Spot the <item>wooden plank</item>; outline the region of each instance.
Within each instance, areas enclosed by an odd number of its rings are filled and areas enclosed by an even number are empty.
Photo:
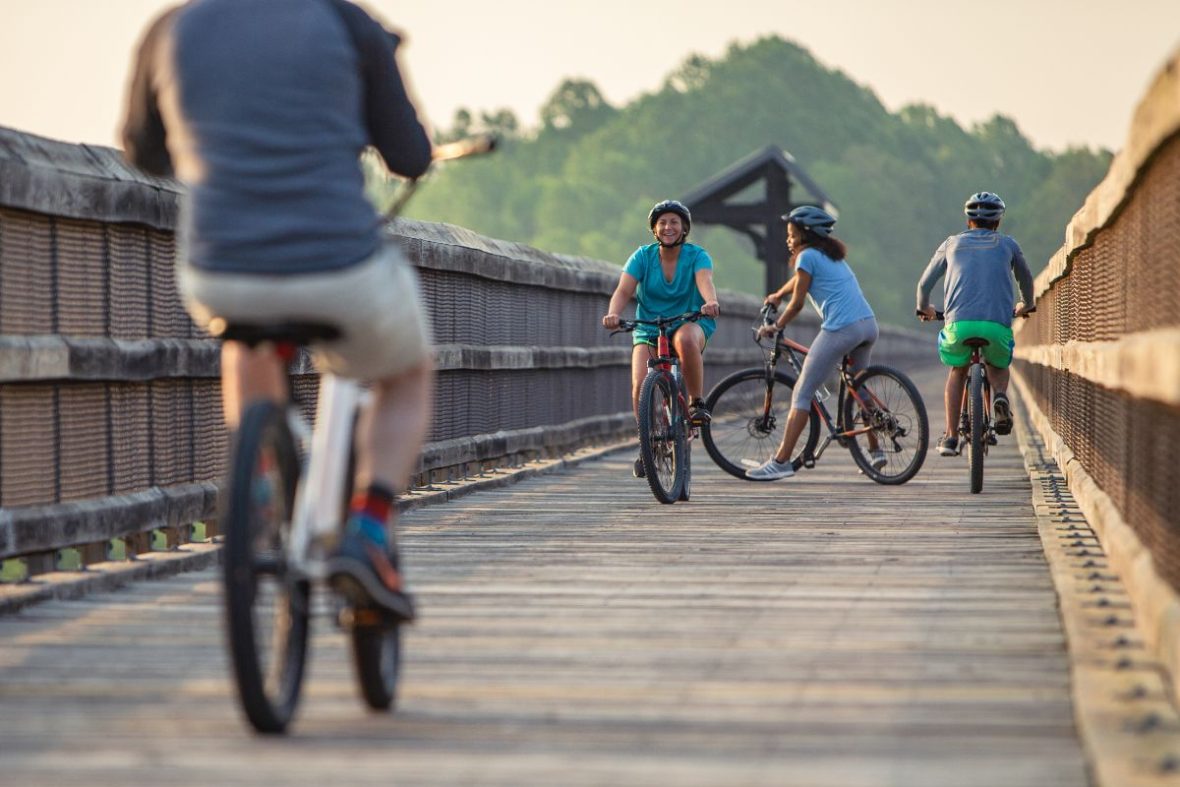
[[[11,783],[228,784],[783,785],[1086,785],[1087,767],[1074,725],[1066,645],[1030,499],[1030,484],[1013,439],[1006,439],[990,457],[983,495],[968,495],[966,461],[932,456],[916,480],[899,488],[879,487],[859,475],[847,455],[833,448],[816,469],[773,484],[749,484],[724,475],[698,451],[693,502],[662,507],[630,472],[632,451],[404,514],[401,530],[407,570],[424,615],[408,632],[400,709],[390,717],[363,712],[353,687],[344,637],[320,615],[302,710],[289,739],[261,739],[248,733],[235,707],[220,632],[218,575],[211,569],[75,601],[46,603],[0,620],[0,770]],[[936,376],[925,377],[927,402],[939,401]]]

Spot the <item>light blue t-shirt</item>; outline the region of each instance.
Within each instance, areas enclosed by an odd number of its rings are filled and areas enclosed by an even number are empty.
[[[638,280],[636,318],[650,320],[698,310],[705,302],[696,285],[695,276],[696,271],[713,268],[712,260],[704,249],[694,244],[685,244],[681,246],[675,274],[670,282],[665,279],[659,257],[659,243],[654,243],[638,248],[630,257],[623,270]],[[640,325],[633,332],[633,343],[654,343],[659,331],[653,326]],[[707,316],[697,321],[708,339],[715,330],[715,321]]]
[[[837,330],[860,320],[876,317],[865,298],[854,273],[846,261],[835,261],[816,248],[805,248],[796,259],[796,269],[807,272],[811,277],[811,283],[808,291],[822,318],[821,328],[830,331]]]

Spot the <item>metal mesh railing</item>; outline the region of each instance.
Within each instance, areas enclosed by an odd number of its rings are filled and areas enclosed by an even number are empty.
[[[1066,272],[1038,300],[1038,310],[1018,335],[1018,346],[1068,346],[1097,353],[1147,333],[1180,326],[1180,135],[1162,143],[1113,220],[1094,234],[1090,244],[1076,251]],[[1083,370],[1027,360],[1015,364],[1053,428],[1154,556],[1158,571],[1175,589],[1180,590],[1180,438],[1180,406],[1133,394],[1138,380],[1124,378],[1091,379]],[[1171,356],[1160,361],[1173,362],[1180,348],[1172,344],[1159,351]],[[1150,370],[1124,373],[1151,374]]]

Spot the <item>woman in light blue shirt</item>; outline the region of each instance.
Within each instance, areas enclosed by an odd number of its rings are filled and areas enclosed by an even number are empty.
[[[794,475],[790,457],[806,424],[813,394],[844,356],[852,356],[853,368],[860,369],[869,365],[873,345],[878,337],[879,329],[873,312],[863,294],[854,273],[845,260],[847,246],[831,235],[836,218],[815,206],[802,206],[783,217],[788,226],[787,243],[796,272],[778,291],[767,296],[766,302],[777,305],[789,294],[792,298],[774,325],[761,327],[760,336],[773,337],[798,315],[809,295],[822,318],[821,328],[806,357],[792,397],[792,408],[788,416],[782,442],[775,456],[759,467],[746,472],[747,477],[757,480],[776,480]],[[887,458],[879,448],[873,447],[869,452],[874,466],[883,467]]]
[[[625,266],[601,324],[612,331],[618,327],[621,313],[634,296],[637,300],[636,318],[648,320],[699,310],[706,316],[695,323],[680,323],[671,335],[671,345],[679,357],[690,402],[690,418],[694,424],[704,425],[710,418],[702,399],[704,377],[703,352],[709,336],[713,333],[719,308],[712,278],[713,261],[703,248],[686,242],[691,226],[691,215],[687,207],[675,200],[665,200],[656,204],[649,213],[649,227],[657,242],[637,248]],[[648,361],[654,357],[658,330],[653,326],[638,326],[633,333],[632,380],[633,411],[637,414],[640,388],[648,370]],[[643,462],[637,459],[634,468],[635,477],[643,477]]]

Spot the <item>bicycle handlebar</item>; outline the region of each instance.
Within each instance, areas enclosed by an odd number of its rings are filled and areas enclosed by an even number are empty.
[[[612,336],[619,333],[630,332],[640,325],[650,325],[658,327],[663,327],[670,324],[678,322],[695,322],[705,316],[700,310],[687,312],[676,316],[659,318],[651,320],[632,319],[628,320],[620,319],[618,328],[611,333]]]
[[[449,161],[492,152],[498,147],[499,137],[492,133],[485,133],[437,146],[432,151],[432,162]],[[397,217],[416,190],[420,181],[420,177],[406,180],[398,192],[396,197],[383,214],[386,220],[391,220]]]
[[[772,303],[765,303],[759,311],[760,318],[759,323],[752,326],[753,339],[755,343],[761,345],[762,338],[760,334],[760,328],[767,326],[774,325],[778,309],[776,305]]]
[[[1028,319],[1031,314],[1037,311],[1036,306],[1033,306],[1020,315],[1022,319]],[[943,311],[935,310],[935,315],[932,319],[936,321],[941,321],[945,320],[945,315]],[[915,310],[915,314],[920,318],[924,316],[923,312],[919,310]]]
[[[437,162],[451,160],[489,153],[495,150],[499,143],[498,135],[491,133],[485,133],[437,146],[432,150],[432,161]]]

